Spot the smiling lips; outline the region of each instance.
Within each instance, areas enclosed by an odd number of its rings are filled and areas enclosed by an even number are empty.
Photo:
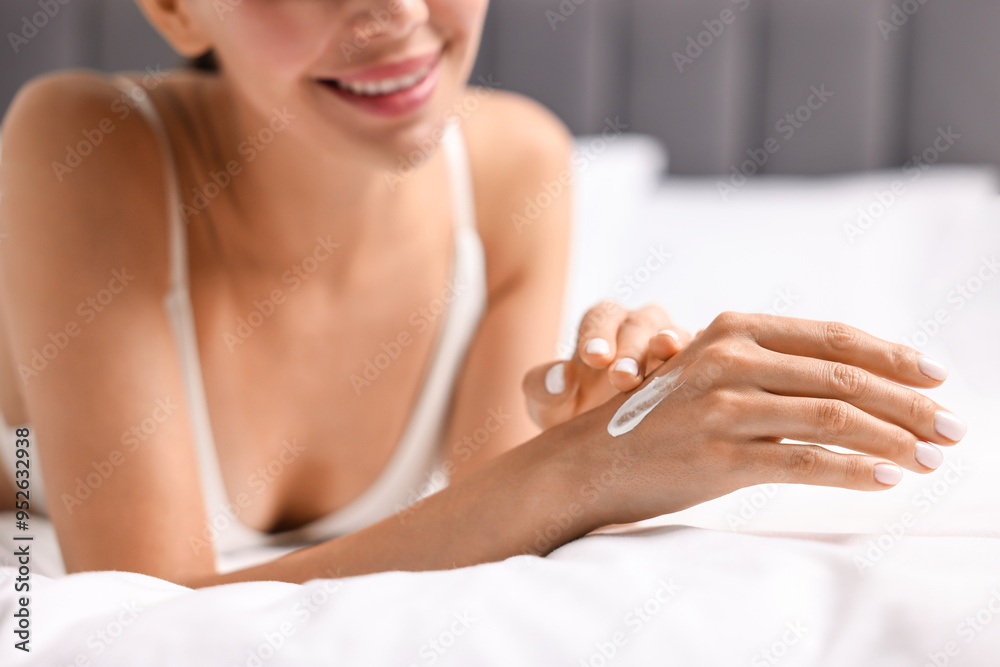
[[[424,104],[431,96],[436,86],[440,51],[430,54],[371,68],[335,79],[321,79],[320,83],[343,100],[371,113],[382,116],[399,116],[412,112]]]
[[[397,77],[378,80],[358,81],[354,82],[345,80],[332,80],[333,85],[340,87],[354,94],[372,96],[389,94],[412,87],[426,76],[435,64],[430,63],[411,74]]]

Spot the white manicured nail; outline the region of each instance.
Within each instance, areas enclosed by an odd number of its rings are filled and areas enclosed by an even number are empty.
[[[943,364],[929,357],[921,355],[918,359],[918,367],[922,374],[937,381],[944,381],[948,376],[948,370]]]
[[[585,348],[586,353],[599,356],[603,356],[610,353],[610,347],[608,342],[602,338],[594,338],[588,342]]]
[[[900,467],[890,464],[878,464],[874,466],[874,476],[877,482],[889,486],[894,486],[902,480],[902,471]]]
[[[633,359],[625,357],[619,360],[614,366],[614,371],[624,372],[637,377],[639,373],[637,362]]]
[[[914,457],[919,464],[931,469],[937,469],[943,461],[944,457],[943,452],[937,447],[930,443],[918,441],[915,447]]]
[[[562,394],[565,390],[565,363],[558,363],[550,368],[546,373],[544,382],[546,389],[550,394],[555,395]]]
[[[660,334],[666,335],[672,338],[675,342],[680,343],[680,339],[678,334],[674,331],[670,329],[665,329],[658,332]]]
[[[964,437],[967,431],[967,426],[959,419],[950,413],[943,411],[936,411],[934,423],[936,432],[944,437],[954,441],[959,441]]]

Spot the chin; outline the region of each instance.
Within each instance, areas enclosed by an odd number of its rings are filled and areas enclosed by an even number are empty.
[[[381,134],[368,143],[368,152],[375,167],[387,171],[387,180],[394,180],[393,175],[403,178],[425,166],[437,153],[445,127],[444,113],[432,120],[427,119],[390,134]]]

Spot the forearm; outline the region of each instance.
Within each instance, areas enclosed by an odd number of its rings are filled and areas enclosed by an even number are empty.
[[[298,583],[309,580],[396,570],[416,571],[446,569],[499,560],[522,553],[546,553],[583,535],[604,523],[596,507],[583,499],[579,491],[594,475],[597,459],[588,443],[594,430],[588,420],[578,420],[546,432],[491,461],[466,478],[406,510],[358,532],[297,551],[263,565],[230,573],[181,582],[193,587],[257,580],[274,580]]]

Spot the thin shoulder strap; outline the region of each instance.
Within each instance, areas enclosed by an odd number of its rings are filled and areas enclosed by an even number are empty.
[[[170,284],[172,289],[187,288],[187,269],[186,244],[183,213],[180,207],[181,198],[174,156],[164,124],[146,90],[125,76],[118,76],[116,80],[127,94],[129,99],[146,119],[159,141],[164,157],[169,233]]]
[[[228,519],[223,513],[228,505],[222,476],[217,458],[202,378],[197,339],[189,295],[186,238],[186,222],[181,209],[180,188],[170,141],[161,118],[145,90],[127,78],[118,77],[122,87],[156,134],[163,150],[168,208],[170,285],[164,299],[164,306],[176,339],[199,465],[199,473],[205,505],[207,525],[213,525],[216,563],[218,567],[219,553],[231,543],[239,544],[245,529],[242,524]],[[218,528],[214,522],[224,517],[230,527],[225,530]]]
[[[449,169],[449,177],[456,227],[475,231],[475,203],[473,185],[466,144],[460,127],[457,122],[450,122],[446,128],[442,138],[442,147],[445,153]]]

